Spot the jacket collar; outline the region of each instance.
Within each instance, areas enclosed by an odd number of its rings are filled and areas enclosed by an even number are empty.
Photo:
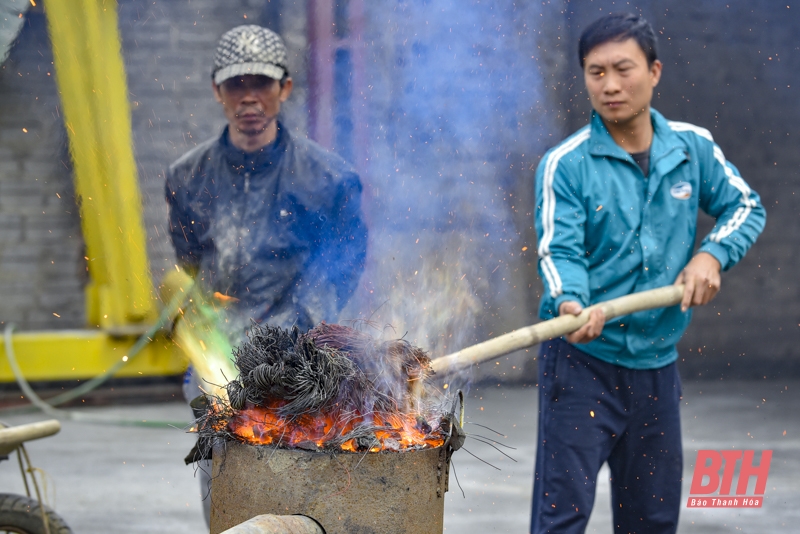
[[[650,151],[651,168],[655,169],[648,181],[648,196],[652,196],[658,188],[663,177],[689,158],[687,145],[676,132],[672,130],[667,121],[659,112],[651,108],[651,119],[654,129],[654,133]],[[614,141],[599,115],[593,111],[591,120],[590,149],[590,154],[601,157],[612,157],[629,162],[633,165],[636,165],[631,156]]]
[[[651,161],[657,162],[677,149],[685,151],[687,147],[685,143],[670,127],[666,119],[657,111],[651,108],[651,120],[654,130],[654,135],[651,147]],[[598,156],[608,156],[626,160],[631,159],[629,154],[620,147],[612,138],[601,118],[596,112],[592,111],[591,121],[590,154]]]
[[[289,133],[283,128],[282,124],[278,122],[277,136],[274,142],[254,152],[246,152],[239,149],[231,143],[229,135],[228,126],[225,127],[218,141],[218,146],[225,161],[235,173],[249,172],[254,173],[259,173],[276,164],[284,153],[289,142]]]

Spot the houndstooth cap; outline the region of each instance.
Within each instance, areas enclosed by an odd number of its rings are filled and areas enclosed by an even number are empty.
[[[271,30],[255,25],[243,25],[234,28],[223,34],[218,44],[214,59],[214,69],[212,73],[214,82],[219,85],[229,78],[245,75],[263,75],[280,81],[287,73],[287,50],[280,36]]]

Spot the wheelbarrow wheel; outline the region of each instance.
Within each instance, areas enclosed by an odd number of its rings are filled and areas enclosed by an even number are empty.
[[[41,506],[38,501],[23,496],[11,494],[0,494],[0,534],[12,533],[17,534],[46,534],[41,511]],[[72,534],[72,530],[67,525],[64,520],[48,507],[44,506],[45,513],[48,521],[50,534]]]

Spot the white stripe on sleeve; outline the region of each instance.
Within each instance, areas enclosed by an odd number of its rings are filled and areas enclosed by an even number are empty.
[[[591,131],[589,125],[554,150],[549,156],[545,164],[542,193],[542,219],[543,234],[538,249],[542,270],[550,287],[550,295],[554,299],[564,292],[561,278],[552,259],[550,251],[550,244],[553,238],[555,221],[555,195],[553,187],[553,182],[559,161],[562,157],[576,148],[590,137]]]
[[[690,131],[714,143],[712,135],[709,130],[689,123],[676,121],[668,121],[668,124],[673,131],[677,131],[681,132],[686,131]]]
[[[740,176],[734,174],[733,170],[727,163],[721,149],[716,144],[714,147],[714,154],[715,158],[723,168],[729,183],[742,193],[741,203],[744,205],[738,208],[732,217],[715,232],[710,235],[709,239],[714,242],[718,243],[724,238],[730,235],[741,227],[756,204],[756,200],[750,197],[751,190]]]
[[[741,202],[743,206],[739,207],[731,218],[726,222],[715,232],[709,235],[710,240],[718,243],[741,227],[756,204],[756,200],[751,197],[751,190],[740,176],[736,175],[728,164],[720,147],[714,143],[713,153],[716,160],[723,168],[729,184],[741,192]],[[690,131],[712,142],[713,138],[709,130],[684,122],[668,121],[670,128],[678,132]]]

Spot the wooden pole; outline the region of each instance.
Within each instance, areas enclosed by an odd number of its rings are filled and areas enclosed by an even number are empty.
[[[592,310],[599,308],[603,310],[608,321],[614,318],[645,310],[672,306],[680,303],[683,295],[684,285],[676,285],[636,293],[590,306],[584,309],[580,315],[565,315],[527,327],[522,328],[436,359],[431,362],[432,369],[439,374],[454,372],[476,364],[487,362],[515,351],[535,345],[543,341],[559,337],[574,332],[586,323]]]

